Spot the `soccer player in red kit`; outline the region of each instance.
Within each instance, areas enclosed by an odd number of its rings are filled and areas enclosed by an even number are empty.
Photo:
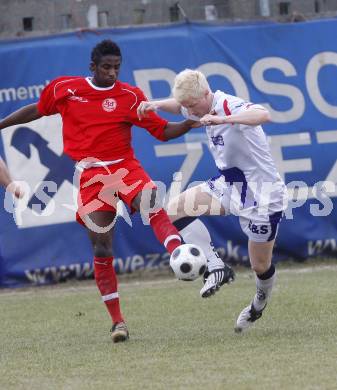
[[[0,121],[0,129],[10,126],[35,120],[45,115],[61,114],[63,122],[63,130],[64,152],[75,161],[81,170],[77,219],[87,228],[94,252],[94,264],[95,280],[112,320],[112,338],[114,342],[127,340],[129,333],[120,309],[116,275],[113,267],[112,246],[112,232],[104,229],[108,226],[113,226],[116,216],[116,208],[117,200],[121,200],[129,206],[132,211],[139,211],[148,218],[155,235],[171,254],[181,243],[180,235],[161,206],[153,207],[157,188],[135,157],[131,144],[131,127],[135,125],[144,128],[159,140],[164,141],[177,137],[190,130],[194,122],[189,120],[177,123],[168,122],[153,112],[141,120],[137,116],[137,106],[146,99],[142,91],[138,88],[117,80],[121,64],[121,53],[119,47],[111,40],[103,40],[92,49],[90,69],[93,77],[59,77],[46,86],[42,92],[39,102],[25,106]],[[149,207],[145,207],[142,197],[150,200]]]

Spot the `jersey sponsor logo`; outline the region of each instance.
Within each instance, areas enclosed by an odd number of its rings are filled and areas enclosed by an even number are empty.
[[[78,96],[75,95],[76,91],[76,89],[73,90],[69,88],[66,90],[71,94],[68,96],[68,100],[81,102],[84,103],[88,102],[88,99]]]
[[[213,136],[211,137],[212,141],[215,146],[217,145],[224,146],[224,141],[222,136],[220,135],[218,136]]]
[[[268,232],[268,225],[255,225],[250,219],[248,226],[249,230],[253,233],[256,234],[267,234]]]
[[[102,103],[102,108],[107,112],[111,112],[115,110],[117,106],[117,103],[115,99],[111,98],[106,98]]]
[[[223,196],[223,193],[217,188],[216,187],[213,181],[213,179],[209,179],[207,182],[208,185],[210,189],[216,196],[221,197]]]

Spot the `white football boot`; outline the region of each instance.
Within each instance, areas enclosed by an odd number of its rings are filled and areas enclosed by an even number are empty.
[[[237,319],[235,328],[234,329],[236,333],[241,333],[245,331],[250,327],[252,326],[254,322],[262,316],[262,313],[266,306],[266,304],[261,311],[257,311],[255,308],[252,303],[250,305],[243,309]]]
[[[206,298],[214,295],[218,291],[220,287],[227,283],[228,284],[235,280],[235,274],[232,268],[228,265],[224,263],[224,267],[216,269],[210,272],[206,271],[204,275],[204,285],[200,291],[201,298]]]

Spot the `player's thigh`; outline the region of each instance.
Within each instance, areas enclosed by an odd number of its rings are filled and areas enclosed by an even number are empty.
[[[163,199],[160,195],[158,189],[154,187],[154,183],[147,183],[147,184],[135,197],[132,201],[132,208],[137,211],[141,213],[146,215],[150,212],[158,209],[163,207]]]
[[[156,202],[158,201],[157,190],[157,186],[140,164],[138,160],[131,160],[124,163],[125,168],[128,170],[128,174],[123,178],[124,188],[118,192],[119,199],[129,206],[132,212],[139,211],[146,214],[155,208]]]
[[[250,240],[248,242],[248,249],[251,266],[254,271],[258,274],[262,274],[267,271],[270,267],[271,263],[273,250],[275,239],[271,241],[263,242],[258,242]]]
[[[283,215],[282,210],[269,215],[258,214],[258,209],[247,209],[241,211],[239,219],[240,224],[243,231],[248,237],[249,241],[248,246],[249,254],[251,265],[254,271],[259,274],[264,273],[270,267],[275,239],[277,235],[279,224]]]
[[[225,211],[221,203],[218,199],[207,192],[205,189],[204,183],[200,185],[196,186],[188,189],[171,200],[169,202],[167,206],[167,211],[170,218],[173,222],[181,218],[186,217],[198,217],[204,215],[223,215]]]

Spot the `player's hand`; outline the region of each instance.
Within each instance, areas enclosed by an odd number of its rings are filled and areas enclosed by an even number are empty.
[[[14,194],[17,198],[21,198],[24,196],[24,192],[20,186],[11,179],[10,174],[6,165],[0,156],[0,185],[1,185],[6,188],[6,190]]]
[[[199,121],[190,120],[186,120],[186,122],[190,128],[198,128],[203,126],[203,124]]]
[[[149,101],[142,101],[139,105],[137,109],[137,115],[139,119],[140,120],[148,115],[149,112],[153,112],[157,111],[158,107],[158,105]]]
[[[201,118],[200,121],[202,125],[207,125],[205,126],[212,125],[217,125],[222,124],[225,122],[225,118],[222,117],[217,115],[207,114]]]

